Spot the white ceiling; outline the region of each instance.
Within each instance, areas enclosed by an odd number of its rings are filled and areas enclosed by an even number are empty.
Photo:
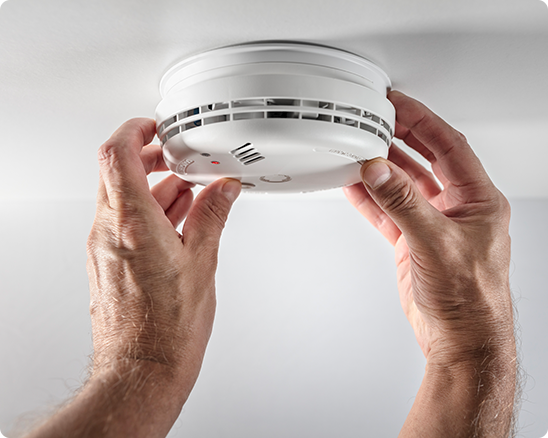
[[[97,180],[96,149],[124,120],[136,116],[152,116],[160,98],[157,85],[165,69],[184,56],[223,45],[262,39],[288,39],[322,43],[356,52],[380,64],[392,78],[393,86],[421,100],[466,134],[498,186],[510,197],[548,197],[548,175],[544,167],[548,157],[548,142],[545,128],[548,117],[548,7],[539,0],[389,0],[383,1],[343,0],[278,0],[274,2],[236,0],[172,1],[84,0],[7,0],[0,8],[0,130],[3,142],[0,199],[88,199],[94,197]]]

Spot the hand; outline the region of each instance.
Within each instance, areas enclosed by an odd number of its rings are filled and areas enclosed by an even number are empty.
[[[162,401],[180,408],[188,396],[197,378],[207,344],[211,333],[215,309],[215,275],[220,236],[231,207],[240,192],[240,181],[226,179],[217,181],[205,188],[194,202],[190,184],[172,174],[150,190],[146,176],[150,172],[166,170],[160,146],[146,146],[155,136],[155,121],[147,119],[136,119],[126,122],[99,150],[100,178],[96,217],[88,241],[88,272],[90,280],[94,355],[93,360],[93,375],[99,375],[105,370],[132,369],[136,366],[156,364],[170,375],[172,386],[176,388],[176,399]],[[180,235],[175,229],[189,213]]]
[[[510,210],[508,202],[493,184],[462,134],[454,129],[420,103],[398,92],[391,92],[388,96],[397,109],[396,137],[401,139],[431,162],[434,173],[443,185],[443,189],[439,187],[432,175],[395,145],[390,148],[389,161],[378,159],[369,161],[362,166],[363,183],[345,189],[349,201],[395,246],[399,290],[402,307],[414,330],[419,344],[427,360],[435,353],[449,353],[457,361],[462,349],[471,351],[484,345],[484,333],[507,336],[512,323],[512,307],[508,284],[510,255],[510,239],[508,233]]]
[[[499,403],[493,413],[499,412],[497,425],[509,423],[515,378],[515,348],[511,294],[509,284],[510,240],[508,233],[510,210],[508,202],[493,184],[462,134],[455,130],[418,101],[394,91],[387,95],[396,108],[396,136],[427,159],[443,188],[439,187],[432,175],[395,145],[390,146],[389,161],[379,158],[365,162],[361,169],[363,182],[344,189],[350,202],[394,245],[400,301],[427,361],[427,370],[442,377],[424,382],[423,398],[418,396],[416,403],[429,406],[430,417],[419,417],[420,408],[415,409],[413,418],[435,418],[436,403],[431,402],[436,396],[439,410],[443,404],[435,394],[443,387],[447,392],[447,398],[461,401],[450,405],[459,419],[468,418],[468,427],[472,424],[477,402],[485,401],[481,392],[492,388],[498,383]],[[457,423],[446,411],[444,425]],[[418,427],[418,436],[430,436],[424,428]],[[459,382],[465,391],[455,391],[455,382]],[[462,436],[450,428],[446,431],[452,436]],[[462,429],[463,437],[471,431]],[[466,394],[470,394],[477,399],[466,398]],[[502,377],[505,383],[494,382]],[[427,385],[435,380],[437,385]]]
[[[154,361],[175,368],[180,367],[182,362],[201,359],[211,332],[215,306],[214,282],[220,236],[232,204],[239,194],[241,184],[235,180],[218,181],[205,188],[193,204],[192,185],[172,174],[150,190],[145,176],[150,172],[167,170],[159,146],[143,146],[150,142],[155,134],[154,120],[134,119],[124,124],[99,150],[100,178],[96,217],[88,241],[88,271],[91,289],[91,309],[94,349],[94,367],[99,368],[121,359]],[[189,213],[181,236],[175,229]]]
[[[220,236],[231,207],[241,190],[240,181],[228,179],[216,181],[205,188],[194,202],[190,184],[172,174],[150,190],[146,176],[150,172],[167,170],[160,147],[149,145],[155,134],[155,121],[148,119],[133,119],[123,124],[99,150],[100,177],[96,216],[88,241],[88,272],[90,283],[94,355],[91,376],[73,400],[27,436],[27,438],[55,438],[67,436],[134,437],[165,437],[177,418],[197,378],[212,328],[215,309],[215,274]],[[175,228],[186,218],[181,235]]]

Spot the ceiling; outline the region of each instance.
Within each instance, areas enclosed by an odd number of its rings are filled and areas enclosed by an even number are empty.
[[[544,167],[548,157],[548,141],[546,134],[548,87],[548,8],[541,0],[422,0],[418,1],[396,0],[377,2],[358,0],[278,0],[274,2],[235,0],[176,1],[158,0],[153,2],[121,0],[7,0],[0,8],[0,130],[3,142],[0,200],[57,199],[89,199],[95,196],[97,177],[96,150],[124,120],[137,116],[153,117],[159,99],[158,83],[165,70],[182,57],[227,44],[266,39],[289,39],[327,44],[358,53],[378,63],[390,75],[394,86],[427,104],[466,135],[498,186],[511,198],[548,197],[548,175]],[[339,191],[318,196],[341,196]]]

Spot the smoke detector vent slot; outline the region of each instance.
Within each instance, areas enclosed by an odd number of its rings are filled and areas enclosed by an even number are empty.
[[[299,118],[299,113],[295,112],[267,112],[267,118],[280,118],[284,119]]]
[[[256,119],[260,119],[264,118],[264,113],[262,112],[247,112],[243,113],[234,113],[233,116],[233,120],[245,120]]]
[[[244,165],[248,165],[253,164],[257,162],[265,159],[265,157],[261,156],[256,157],[258,158],[254,158],[250,160],[243,163]]]
[[[266,99],[266,104],[270,106],[300,106],[300,102],[299,100],[291,99]]]
[[[245,100],[241,100],[233,101],[232,103],[232,107],[234,108],[249,107],[261,107],[265,106],[265,100],[263,99],[247,99]]]
[[[195,128],[199,126],[201,126],[201,120],[197,120],[197,121],[190,123],[185,124],[184,126],[184,130],[187,131],[188,131]]]
[[[336,110],[342,112],[350,114],[358,117],[362,114],[362,110],[355,108],[347,106],[341,105],[336,105]]]
[[[186,119],[184,118],[190,117],[196,115],[200,113],[199,108],[194,108],[189,110],[188,110],[180,114],[179,115],[179,120]]]
[[[252,146],[251,143],[247,143],[229,152],[232,154],[236,154],[239,151],[250,146]]]
[[[253,146],[251,143],[247,143],[231,151],[230,150],[230,154],[234,156],[241,163],[245,165],[253,164],[266,158],[260,154]]]
[[[227,114],[223,115],[211,117],[204,119],[204,125],[208,125],[221,122],[225,122],[229,120],[229,115],[225,115]]]
[[[239,159],[240,160],[245,160],[250,153],[250,152],[254,154],[255,150],[254,148],[250,148],[248,149],[247,149],[243,152],[238,154],[234,154],[235,158]]]
[[[360,126],[360,128],[366,131],[370,132],[375,135],[377,134],[377,129],[370,125],[365,123],[361,123]]]
[[[177,115],[173,116],[168,119],[161,125],[160,130],[160,131],[164,131],[165,129],[173,124],[177,121]]]
[[[304,107],[308,107],[324,109],[332,110],[334,105],[333,103],[317,101],[307,100],[303,100],[302,102],[302,106]]]
[[[176,135],[180,133],[180,129],[178,128],[176,128],[171,130],[166,134],[164,142],[165,141],[167,141]]]

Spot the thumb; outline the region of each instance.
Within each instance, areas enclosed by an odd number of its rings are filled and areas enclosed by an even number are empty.
[[[241,185],[240,181],[233,179],[223,178],[212,183],[202,190],[193,203],[185,222],[182,232],[184,246],[188,246],[192,249],[199,251],[210,248],[216,252],[218,248],[220,238],[230,211],[233,204],[239,195],[241,190]]]
[[[424,234],[431,234],[434,225],[439,222],[440,214],[422,195],[417,187],[406,172],[393,163],[382,158],[377,158],[368,161],[361,167],[361,176],[365,186],[370,195],[383,211],[387,214],[403,233],[408,241],[416,237],[420,238]]]

